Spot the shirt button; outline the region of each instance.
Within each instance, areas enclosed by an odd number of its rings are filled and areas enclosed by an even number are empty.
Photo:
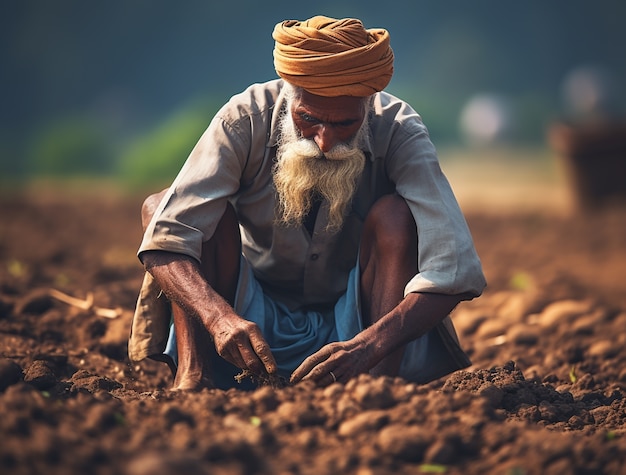
[[[314,261],[318,259],[319,258],[319,254],[312,254],[310,257],[310,259]]]

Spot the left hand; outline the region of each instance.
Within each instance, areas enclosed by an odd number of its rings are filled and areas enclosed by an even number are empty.
[[[298,368],[292,373],[290,383],[296,383],[302,380],[311,380],[320,385],[326,386],[338,381],[344,383],[354,376],[369,371],[375,364],[372,360],[372,356],[368,345],[363,341],[355,337],[351,340],[327,344],[318,351],[304,360]]]

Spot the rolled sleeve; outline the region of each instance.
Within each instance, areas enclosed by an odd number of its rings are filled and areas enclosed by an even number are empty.
[[[428,136],[426,128],[416,114],[405,121],[396,133],[396,139],[399,144],[388,161],[388,174],[396,184],[396,190],[406,201],[415,220],[418,236],[418,272],[405,286],[405,296],[412,292],[428,292],[454,295],[467,293],[468,297],[480,296],[486,284],[480,261],[476,252],[468,226],[448,181],[441,170],[434,146]]]
[[[249,146],[235,128],[218,113],[194,148],[172,185],[162,200],[144,234],[138,253],[140,259],[143,252],[151,250],[159,250],[185,254],[199,261],[201,257],[202,244],[211,238],[224,211],[228,200],[238,191],[242,172],[248,152]]]

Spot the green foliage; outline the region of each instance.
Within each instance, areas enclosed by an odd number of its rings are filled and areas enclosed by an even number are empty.
[[[126,419],[122,413],[116,412],[114,414],[114,418],[117,425],[120,426],[125,426],[128,424],[127,423]]]
[[[255,427],[259,427],[261,425],[262,421],[258,416],[251,416],[249,421],[251,422],[249,423]]]
[[[422,473],[446,473],[447,469],[447,466],[439,464],[430,464],[426,463],[419,466],[419,471]]]
[[[437,147],[454,144],[458,142],[458,126],[457,122],[458,116],[457,104],[450,94],[445,94],[425,93],[425,92],[409,82],[405,82],[397,81],[393,88],[388,88],[388,91],[394,95],[408,102],[421,117],[429,132],[431,138]]]
[[[20,278],[24,276],[27,272],[27,268],[24,263],[16,259],[13,259],[8,262],[7,266],[7,270],[10,275],[15,278]]]
[[[525,272],[517,271],[510,279],[509,284],[512,289],[521,291],[525,291],[530,289],[533,285],[533,279],[531,275]]]
[[[505,475],[526,475],[526,471],[523,467],[516,466],[509,468],[505,473]]]
[[[389,90],[408,100],[423,117],[437,145],[459,143],[458,115],[469,98],[480,93],[496,93],[506,97],[514,106],[516,130],[513,139],[532,145],[545,142],[545,124],[564,111],[560,98],[560,85],[572,69],[591,61],[614,73],[616,86],[625,82],[626,66],[624,59],[626,1],[598,0],[591,7],[582,0],[569,1],[566,14],[560,2],[454,2],[454,8],[447,2],[428,0],[390,4],[371,0],[329,1],[319,3],[278,0],[270,3],[245,0],[237,2],[188,1],[183,9],[172,1],[102,2],[32,0],[7,2],[0,20],[0,63],[3,67],[3,90],[8,92],[0,110],[0,180],[37,174],[39,162],[45,165],[44,173],[66,174],[72,157],[92,155],[94,141],[102,144],[95,151],[105,151],[103,161],[90,160],[86,171],[110,170],[119,143],[153,120],[162,120],[173,106],[208,89],[224,97],[236,93],[252,83],[277,77],[271,60],[273,44],[271,32],[275,23],[286,18],[303,19],[321,12],[333,17],[354,16],[362,18],[366,26],[388,28],[396,58],[394,75]],[[127,119],[122,131],[107,131],[105,139],[91,131],[75,134],[61,131],[61,137],[50,128],[44,156],[26,165],[25,154],[41,124],[58,120],[59,111],[74,110],[93,117],[113,96],[118,98],[115,126]],[[626,112],[625,95],[621,92],[612,101],[621,116]],[[233,34],[231,18],[236,18],[247,34]],[[86,165],[81,157],[70,172],[77,175]],[[170,171],[161,173],[171,179]]]
[[[67,116],[51,122],[46,125],[33,140],[28,163],[34,172],[38,175],[59,177],[108,173],[111,169],[111,160],[112,154],[110,142],[98,121],[87,116]]]
[[[5,130],[0,130],[0,182],[5,181],[7,177],[15,177],[21,175],[24,169],[24,162],[17,157],[21,156],[17,150],[18,149],[13,142],[9,132]]]
[[[551,122],[559,118],[558,115],[559,105],[557,100],[552,95],[536,92],[526,92],[513,97],[513,104],[516,114],[515,135],[514,139],[520,143],[542,143],[545,139],[546,131]]]
[[[144,134],[136,138],[121,155],[118,163],[117,172],[122,181],[132,185],[169,184],[174,178],[215,112],[215,108],[203,107],[193,105],[175,114]]]

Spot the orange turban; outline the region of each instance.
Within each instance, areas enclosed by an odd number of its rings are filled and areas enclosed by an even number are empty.
[[[317,16],[305,21],[288,20],[277,24],[273,32],[275,42],[274,63],[278,75],[288,82],[319,96],[333,97],[343,95],[361,97],[365,97],[384,89],[391,79],[393,72],[393,52],[389,43],[389,33],[383,29],[365,29],[361,21],[354,19],[344,19],[338,20],[322,16]]]

